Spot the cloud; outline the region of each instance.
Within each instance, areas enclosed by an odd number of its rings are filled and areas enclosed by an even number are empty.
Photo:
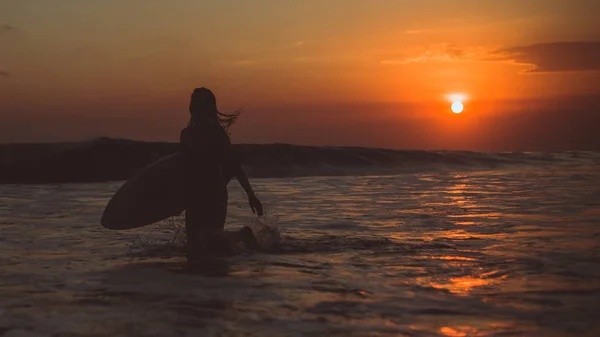
[[[238,60],[233,62],[233,65],[242,66],[247,66],[255,64],[257,62],[250,60]]]
[[[5,71],[0,71],[0,77],[10,77],[12,76],[9,72]]]
[[[492,55],[497,57],[501,60],[528,66],[525,72],[530,73],[569,72],[600,71],[600,41],[591,41],[587,42],[558,42],[534,44],[525,46],[520,46],[502,49],[493,52]]]
[[[396,65],[429,62],[496,62],[512,64],[526,67],[524,73],[576,72],[591,71],[600,71],[600,41],[591,41],[587,42],[559,42],[543,43],[505,48],[492,49],[487,47],[460,47],[447,43],[431,45],[424,50],[411,57],[385,59],[379,62],[385,65]]]
[[[429,46],[423,51],[418,52],[417,56],[387,59],[380,61],[381,64],[392,65],[429,62],[462,62],[478,60],[485,58],[489,55],[490,50],[488,48],[480,47],[460,47],[447,43],[442,43]]]
[[[408,29],[404,31],[405,34],[410,35],[425,34],[432,33],[438,31],[437,29]]]
[[[4,24],[0,23],[0,41],[4,42],[5,41],[9,40],[7,41],[13,40],[20,37],[19,36],[23,33],[20,29],[16,28],[13,26],[8,24]]]

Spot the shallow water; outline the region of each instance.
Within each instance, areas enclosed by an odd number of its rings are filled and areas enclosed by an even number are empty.
[[[169,241],[174,235],[162,224],[131,231],[108,231],[99,225],[101,210],[120,183],[29,186],[0,185],[0,335],[7,336],[378,336],[600,336],[600,168],[571,165],[522,170],[380,176],[279,179],[253,180],[255,190],[282,230],[282,244],[276,252],[245,254],[213,262],[215,274],[189,273],[185,268],[183,255],[169,244],[137,245],[138,238]],[[238,228],[254,219],[239,186],[234,181],[231,185],[229,228]]]

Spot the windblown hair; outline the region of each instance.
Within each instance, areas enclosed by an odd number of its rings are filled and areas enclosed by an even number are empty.
[[[192,94],[190,102],[190,118],[189,125],[191,126],[195,124],[195,119],[201,118],[197,111],[210,111],[214,112],[214,117],[219,124],[227,131],[229,127],[235,123],[242,112],[242,108],[228,114],[219,112],[217,108],[216,99],[215,95],[208,89],[203,87],[201,88],[196,88]],[[211,120],[213,116],[209,115],[203,117]]]
[[[218,112],[217,110],[218,120],[218,121],[225,130],[227,131],[229,127],[235,123],[243,111],[243,109],[239,109],[229,114]]]

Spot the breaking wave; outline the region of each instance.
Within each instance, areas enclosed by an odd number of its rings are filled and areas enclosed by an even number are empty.
[[[590,152],[509,152],[497,153],[461,151],[398,150],[354,147],[306,146],[283,144],[235,144],[235,148],[249,176],[263,178],[344,175],[371,175],[425,172],[439,170],[484,170],[504,168],[513,165],[547,165],[561,163],[583,165],[600,165],[600,153]],[[149,142],[104,138],[84,142],[29,144],[0,144],[0,183],[50,183],[114,181],[125,180],[142,168],[156,160],[178,150],[178,143]]]

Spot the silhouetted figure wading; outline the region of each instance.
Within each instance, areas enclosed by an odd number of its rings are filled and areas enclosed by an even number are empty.
[[[240,112],[229,114],[220,113],[217,109],[216,97],[208,88],[196,88],[192,93],[189,106],[190,114],[190,120],[188,126],[181,131],[180,141],[185,160],[184,170],[185,188],[186,233],[187,237],[188,261],[193,262],[209,254],[227,254],[232,252],[232,241],[243,241],[247,246],[257,245],[250,229],[246,227],[239,233],[225,233],[224,228],[227,211],[228,196],[227,184],[234,175],[247,193],[251,210],[262,217],[263,211],[261,203],[255,195],[237,157],[234,153],[230,139],[226,131],[236,120]]]

